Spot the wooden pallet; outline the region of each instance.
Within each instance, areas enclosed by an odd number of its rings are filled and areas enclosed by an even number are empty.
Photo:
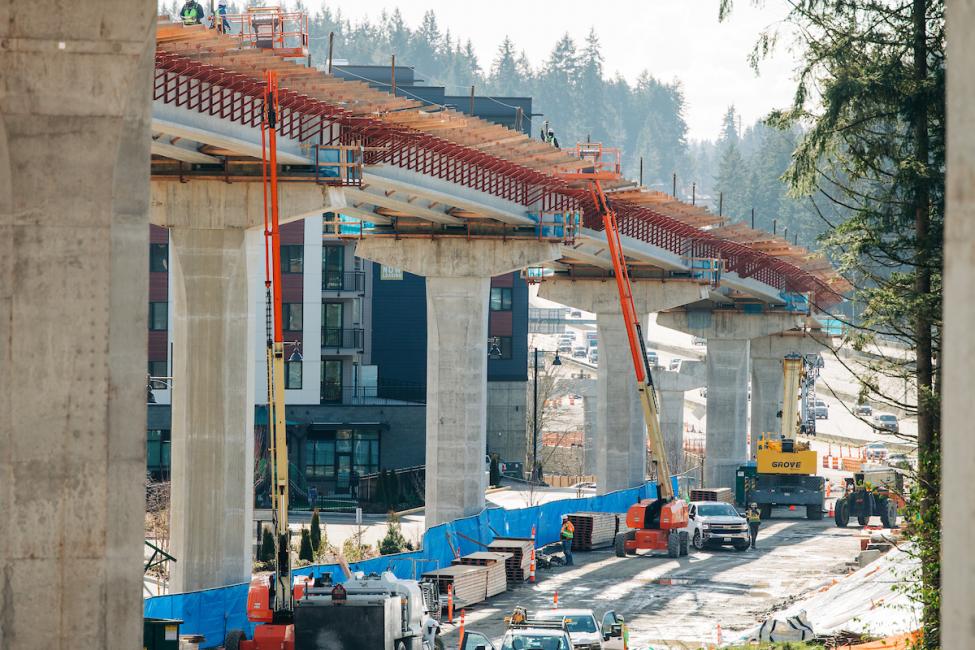
[[[494,552],[476,552],[454,560],[453,565],[481,566],[486,568],[485,593],[485,599],[506,591],[508,586],[506,564],[507,560],[511,557],[512,553]]]
[[[484,601],[487,596],[487,586],[489,582],[489,568],[485,566],[457,564],[448,567],[433,571],[422,573],[422,579],[436,582],[440,593],[444,595],[448,594],[448,586],[453,585],[454,608],[465,607]]]
[[[690,501],[716,501],[734,504],[734,494],[731,488],[722,487],[720,488],[698,488],[690,490]]]
[[[516,584],[524,581],[528,578],[534,541],[529,538],[508,538],[498,537],[489,544],[489,551],[507,553],[512,555],[505,561],[507,580],[509,584]]]
[[[578,512],[568,514],[569,521],[574,525],[574,535],[572,543],[572,550],[587,551],[612,545],[620,526],[619,517],[616,513],[594,512]]]

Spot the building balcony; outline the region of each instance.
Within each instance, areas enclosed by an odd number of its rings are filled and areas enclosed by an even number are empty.
[[[342,297],[343,294],[356,295],[362,295],[365,291],[365,271],[324,271],[322,278],[322,291],[325,296],[330,297]]]
[[[382,382],[378,385],[364,386],[344,386],[326,382],[322,385],[321,396],[321,403],[327,404],[361,406],[388,405],[421,405],[426,403],[426,384],[390,383]]]
[[[323,327],[321,343],[322,354],[335,354],[339,355],[361,353],[364,351],[364,329],[360,328],[331,328]]]

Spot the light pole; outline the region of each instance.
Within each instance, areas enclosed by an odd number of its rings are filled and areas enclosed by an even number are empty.
[[[538,381],[539,359],[539,350],[536,346],[534,349],[534,361],[533,368],[534,372],[533,391],[533,431],[532,442],[533,440],[531,478],[533,482],[537,480],[538,464],[538,424],[539,420],[538,409]],[[562,366],[558,351],[556,351],[552,366]]]

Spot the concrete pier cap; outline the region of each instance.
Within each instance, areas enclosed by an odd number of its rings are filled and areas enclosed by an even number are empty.
[[[485,504],[484,456],[486,449],[488,307],[491,277],[556,259],[560,256],[559,244],[532,240],[498,240],[454,238],[420,239],[366,238],[357,242],[356,256],[426,277],[427,317],[427,374],[425,523],[428,527],[481,512]]]
[[[613,278],[585,279],[556,278],[543,281],[539,286],[539,297],[596,313],[599,350],[597,389],[597,410],[594,449],[597,491],[601,494],[638,485],[645,481],[647,456],[646,427],[636,387],[631,354],[625,330],[617,285]],[[635,309],[642,315],[697,302],[708,295],[707,286],[694,281],[661,279],[633,279],[631,283]]]
[[[801,328],[805,320],[804,315],[782,312],[747,313],[735,310],[682,310],[658,314],[657,324],[663,326],[707,339],[707,401],[706,448],[704,480],[708,487],[733,487],[737,467],[748,459],[747,444],[748,418],[748,384],[750,376],[750,340]]]

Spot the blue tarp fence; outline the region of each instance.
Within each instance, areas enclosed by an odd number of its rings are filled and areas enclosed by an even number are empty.
[[[483,549],[469,538],[488,545],[495,537],[531,537],[532,528],[536,527],[536,547],[541,547],[559,540],[562,514],[583,511],[624,513],[635,501],[656,497],[656,484],[648,483],[640,487],[623,490],[600,496],[560,500],[526,508],[509,510],[498,508],[484,510],[478,515],[456,520],[430,529],[423,535],[422,550],[379,557],[351,564],[351,570],[372,573],[391,571],[399,578],[419,578],[422,573],[449,566],[454,558],[453,546],[462,556]],[[149,598],[144,601],[144,617],[182,619],[181,634],[196,634],[205,636],[202,648],[214,647],[222,644],[228,630],[243,629],[251,639],[254,625],[246,619],[248,583],[218,588]],[[294,575],[320,576],[330,572],[335,582],[343,582],[345,578],[338,564],[304,566],[294,570]],[[677,490],[676,478],[672,478],[675,494]]]

